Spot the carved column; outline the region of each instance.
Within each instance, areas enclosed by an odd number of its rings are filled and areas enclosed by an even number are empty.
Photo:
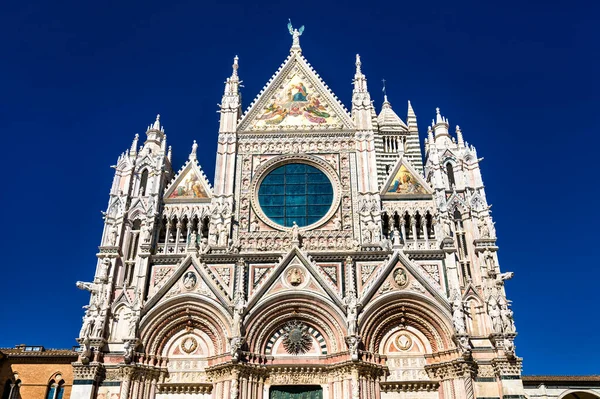
[[[129,399],[130,397],[130,391],[132,380],[133,373],[133,369],[129,368],[124,368],[123,372],[124,376],[124,379],[121,385],[121,392],[120,399]]]

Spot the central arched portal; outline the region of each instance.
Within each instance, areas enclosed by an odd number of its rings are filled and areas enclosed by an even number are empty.
[[[321,386],[317,385],[302,385],[298,386],[275,386],[270,388],[269,399],[323,399],[323,391]]]

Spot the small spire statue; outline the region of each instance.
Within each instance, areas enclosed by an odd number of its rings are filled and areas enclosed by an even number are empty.
[[[191,160],[195,160],[197,156],[196,154],[197,152],[198,145],[196,141],[197,140],[193,140],[193,143],[191,152],[189,156],[190,161]]]
[[[288,23],[287,27],[290,34],[293,38],[293,42],[292,44],[291,51],[301,51],[300,45],[299,42],[299,38],[303,33],[304,29],[304,25],[299,28],[301,29],[294,29],[291,22],[291,19],[288,19]]]

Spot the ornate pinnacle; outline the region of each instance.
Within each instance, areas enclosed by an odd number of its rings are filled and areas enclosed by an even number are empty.
[[[160,114],[157,114],[156,120],[155,121],[153,125],[153,129],[156,130],[160,130]]]
[[[356,54],[356,63],[355,61],[356,69],[356,74],[362,74],[361,67],[361,62],[360,55],[358,54]]]
[[[238,59],[239,59],[237,55],[234,58],[234,62],[232,66],[233,71],[232,74],[232,78],[236,77],[237,79],[238,75],[237,71],[239,67],[238,63]]]

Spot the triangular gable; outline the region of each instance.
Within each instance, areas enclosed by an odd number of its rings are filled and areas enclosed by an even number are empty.
[[[386,181],[382,187],[381,196],[385,198],[392,198],[405,197],[409,198],[428,197],[432,196],[432,190],[423,178],[410,164],[410,162],[403,157],[400,157]]]
[[[320,287],[318,291],[322,291],[326,296],[343,309],[341,294],[337,292],[338,288],[329,281],[329,278],[323,270],[308,259],[305,254],[296,247],[294,247],[269,274],[249,298],[248,308],[252,308],[258,301],[262,299],[267,291],[271,290],[273,286],[281,284],[281,277],[285,270],[288,270],[290,264],[296,264],[312,276],[312,280]],[[309,276],[305,276],[307,279]],[[286,289],[290,289],[288,286]]]
[[[206,269],[206,265],[201,266],[196,257],[189,254],[176,268],[176,272],[172,273],[166,282],[150,300],[145,304],[144,311],[146,312],[153,308],[159,302],[178,295],[193,293],[205,296],[222,304],[225,308],[229,308],[231,304],[222,289],[216,284],[211,281],[212,280]]]
[[[209,182],[199,166],[196,160],[192,161],[188,160],[166,191],[164,197],[165,203],[178,202],[210,202],[212,197],[212,191]]]
[[[292,54],[286,60],[252,104],[242,118],[239,124],[238,131],[281,131],[290,130],[294,131],[332,129],[352,129],[353,125],[352,119],[345,108],[312,68],[301,54]]]
[[[414,264],[404,255],[399,251],[395,251],[385,266],[382,267],[373,284],[368,287],[360,298],[360,303],[368,303],[374,298],[395,290],[400,290],[404,289],[420,293],[425,295],[436,301],[445,307],[449,307],[449,303],[446,297],[441,293],[439,289],[432,285],[424,274],[425,272]],[[405,273],[403,277],[399,269],[403,269]]]

